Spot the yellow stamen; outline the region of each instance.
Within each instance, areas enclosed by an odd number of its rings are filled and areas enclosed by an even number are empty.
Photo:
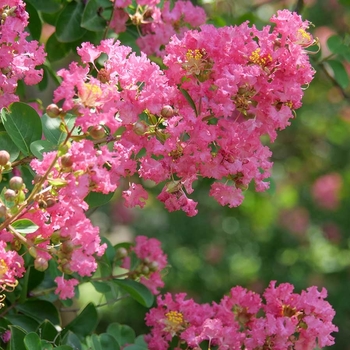
[[[79,96],[83,104],[88,107],[95,107],[96,105],[96,101],[100,98],[102,94],[102,90],[99,86],[95,84],[85,83],[83,89],[79,92]]]
[[[8,270],[8,267],[6,263],[3,259],[0,259],[0,279],[5,275]]]
[[[264,55],[262,55],[260,54],[261,50],[260,48],[256,48],[258,49],[254,50],[249,58],[249,61],[255,64],[262,66],[262,67],[265,66],[271,62],[272,62],[272,57],[270,54]]]
[[[185,324],[184,318],[182,313],[177,311],[170,311],[165,314],[166,318],[166,319],[163,320],[164,325],[165,323],[164,331],[168,332],[173,336],[184,329],[184,322]]]

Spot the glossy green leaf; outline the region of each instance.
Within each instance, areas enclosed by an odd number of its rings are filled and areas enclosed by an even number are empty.
[[[39,227],[38,225],[37,225],[32,221],[28,219],[20,219],[12,223],[12,227],[16,229],[16,231],[22,234],[28,234],[36,232]]]
[[[41,119],[43,130],[44,135],[47,141],[51,142],[53,144],[58,145],[62,143],[66,138],[67,134],[61,130],[60,131],[61,119],[59,118],[51,118],[46,115],[48,114],[44,114]],[[64,119],[67,126],[69,130],[73,129],[76,117],[70,114],[67,114]],[[73,132],[73,134],[77,134],[75,133]]]
[[[89,342],[88,342],[90,345],[92,350],[117,350],[121,349],[117,341],[110,335],[106,333],[104,333],[100,335],[93,334],[90,338],[89,336]]]
[[[82,19],[81,26],[88,30],[96,32],[105,30],[107,23],[107,22],[101,15],[101,10],[103,10],[103,6],[102,8],[101,5],[98,0],[90,0],[85,7]]]
[[[82,2],[77,2],[73,1],[68,3],[64,9],[60,14],[57,20],[56,30],[56,34],[58,41],[65,43],[73,42],[81,38],[86,33],[86,29],[82,28],[80,24],[82,19],[82,15],[84,10],[84,6]]]
[[[343,56],[346,60],[350,61],[350,47],[344,43],[344,40],[338,35],[332,35],[327,41],[327,45],[331,52]]]
[[[64,336],[67,331],[71,331],[76,334],[79,338],[83,338],[88,335],[92,333],[95,329],[98,323],[97,312],[95,306],[91,303],[89,303],[75,319],[70,323],[66,326],[62,333]]]
[[[68,331],[63,338],[61,342],[61,344],[70,346],[75,350],[81,350],[81,343],[79,339],[73,332],[69,331]]]
[[[122,346],[126,344],[129,344],[134,343],[135,339],[135,331],[130,327],[126,325],[122,325],[118,323],[113,323],[109,325],[107,329],[107,333],[114,337],[117,341],[120,346]]]
[[[41,344],[41,340],[38,334],[33,332],[29,333],[24,337],[24,343],[27,350],[42,350]]]
[[[57,38],[56,33],[53,33],[49,38],[46,43],[45,48],[48,56],[47,56],[50,62],[54,62],[62,59],[66,57],[70,50],[70,46],[64,43],[60,42]]]
[[[26,0],[30,3],[39,11],[41,11],[45,13],[54,13],[58,11],[61,7],[61,0]]]
[[[6,150],[10,155],[10,161],[12,162],[18,158],[20,152],[18,148],[14,142],[12,140],[8,134],[7,131],[0,131],[0,149],[2,150]]]
[[[58,333],[59,333],[55,327],[49,320],[46,320],[40,324],[37,330],[37,332],[40,336],[42,340],[43,339],[52,342],[56,340],[57,338]]]
[[[111,289],[111,288],[108,282],[106,282],[92,281],[91,283],[94,287],[97,292],[102,293],[106,293],[110,291]]]
[[[90,192],[86,197],[84,200],[87,202],[90,208],[98,207],[107,203],[111,200],[114,194],[113,192],[106,194],[95,192]]]
[[[43,91],[47,89],[49,80],[48,78],[49,74],[47,66],[43,65],[37,67],[43,69],[43,77],[41,81],[39,82],[38,87],[40,91]]]
[[[144,335],[139,335],[135,340],[135,345],[138,345],[146,348],[147,350],[147,344],[145,340],[144,339]]]
[[[17,314],[13,314],[11,315],[7,315],[6,319],[12,324],[19,326],[22,329],[27,332],[34,332],[37,328],[39,323],[34,319],[25,315]]]
[[[136,344],[131,344],[133,345],[129,345],[123,348],[123,350],[148,350],[148,347],[146,346],[144,346]]]
[[[27,333],[20,327],[15,325],[14,325],[9,326],[9,327],[11,331],[10,346],[10,350],[27,350],[24,344],[24,339]]]
[[[30,149],[34,156],[40,160],[44,159],[43,158],[43,153],[57,150],[57,145],[51,143],[50,141],[46,140],[38,140],[31,143],[30,148]]]
[[[191,107],[194,111],[196,116],[198,116],[198,112],[195,104],[193,100],[187,91],[181,88],[179,88],[180,91],[183,95]]]
[[[154,297],[150,290],[142,284],[138,282],[132,280],[124,279],[115,279],[117,280],[113,280],[113,282],[126,292],[134,299],[142,305],[146,307],[151,307],[154,301]]]
[[[344,89],[349,85],[349,77],[347,72],[344,66],[340,61],[334,60],[328,60],[327,62],[333,71],[334,75],[334,78],[340,86]]]
[[[55,306],[50,302],[42,300],[28,300],[26,303],[17,305],[16,309],[24,314],[29,316],[41,323],[42,322],[47,319],[55,325],[60,325],[60,320],[58,312]]]
[[[42,127],[40,118],[37,112],[33,108],[28,105],[24,103],[19,102],[15,102],[7,109],[2,109],[1,115],[1,119],[3,123],[5,128],[12,140],[16,145],[22,152],[26,156],[30,155],[30,144],[35,141],[41,139],[42,133]]]
[[[67,345],[60,345],[62,346],[55,347],[54,350],[78,350],[78,348],[69,346]]]
[[[29,1],[26,5],[26,11],[28,12],[30,20],[28,26],[29,31],[33,39],[39,41],[41,34],[42,28],[42,24],[36,8],[32,6],[30,2]]]

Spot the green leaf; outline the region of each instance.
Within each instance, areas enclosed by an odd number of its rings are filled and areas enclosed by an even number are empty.
[[[55,347],[54,350],[76,350],[79,348],[69,346],[67,345],[60,345],[62,346]]]
[[[57,38],[60,42],[67,43],[75,41],[79,39],[86,33],[86,29],[82,28],[80,25],[84,8],[83,2],[76,2],[74,1],[69,3],[60,14],[57,20],[56,31]]]
[[[88,30],[96,32],[105,30],[107,23],[107,22],[101,15],[101,8],[103,11],[103,8],[99,2],[98,0],[90,0],[87,4],[84,11],[81,24],[82,27]],[[109,5],[111,4],[110,2]]]
[[[57,338],[58,333],[59,333],[55,327],[49,320],[46,320],[40,324],[37,330],[37,332],[40,336],[42,340],[43,339],[52,342],[56,340]]]
[[[79,339],[73,332],[69,331],[68,331],[63,338],[61,342],[63,345],[67,345],[72,347],[75,350],[81,350],[81,343]]]
[[[28,333],[24,338],[24,343],[27,350],[42,350],[41,345],[41,340],[38,334],[31,332],[32,333]]]
[[[15,161],[18,157],[20,152],[18,148],[14,142],[12,140],[6,131],[1,131],[0,134],[0,149],[2,150],[6,150],[10,155],[10,160],[11,162]]]
[[[26,11],[28,12],[30,20],[28,26],[29,31],[33,39],[39,41],[41,34],[42,28],[42,24],[36,8],[29,3],[26,3]]]
[[[47,89],[48,85],[48,80],[49,72],[47,66],[43,65],[39,66],[41,67],[37,67],[43,69],[43,77],[41,81],[39,82],[38,87],[40,91],[43,91]]]
[[[62,333],[64,336],[67,331],[71,331],[76,334],[79,338],[83,338],[92,333],[95,329],[98,323],[96,307],[91,303],[89,303],[77,317],[70,323],[65,328]]]
[[[132,280],[124,279],[115,279],[117,280],[113,280],[113,283],[117,284],[120,288],[129,294],[134,299],[142,305],[146,307],[151,307],[154,301],[154,297],[153,295],[147,287],[140,283]]]
[[[15,325],[14,325],[9,326],[9,327],[11,331],[10,346],[10,350],[27,350],[24,344],[24,339],[26,335],[26,333],[22,328]]]
[[[62,122],[60,118],[51,118],[44,114],[41,119],[43,130],[44,135],[47,141],[51,142],[52,144],[57,145],[61,144],[66,138],[67,135],[68,134],[59,129]],[[67,126],[69,130],[73,129],[76,117],[71,114],[67,114],[64,119]],[[73,132],[73,135],[77,134]]]
[[[7,315],[6,319],[12,324],[21,327],[24,331],[29,332],[35,332],[38,326],[38,322],[32,318],[25,315],[15,314],[11,315]]]
[[[148,347],[146,346],[144,346],[136,344],[131,344],[133,345],[129,345],[123,348],[123,350],[148,350]]]
[[[109,202],[112,198],[114,194],[113,192],[106,194],[95,192],[91,192],[84,198],[85,202],[87,202],[90,208],[98,207],[103,205]]]
[[[187,91],[179,87],[180,92],[181,92],[194,111],[196,116],[198,116],[198,112],[195,104],[193,100]]]
[[[129,344],[134,343],[135,339],[135,331],[130,327],[126,325],[122,325],[118,323],[113,323],[109,325],[107,329],[107,333],[114,337],[117,341],[120,346],[122,346],[126,344]]]
[[[35,223],[28,219],[20,219],[12,223],[12,227],[16,229],[16,231],[17,231],[22,234],[28,234],[36,232],[39,227],[39,226],[35,224]]]
[[[58,11],[61,7],[61,0],[26,0],[30,3],[39,11],[41,11],[45,13],[54,13]]]
[[[139,335],[135,340],[135,345],[138,345],[146,348],[147,350],[147,344],[145,340],[144,339],[144,335]]]
[[[30,149],[34,156],[40,160],[44,159],[43,158],[43,153],[57,150],[57,145],[51,143],[50,141],[46,140],[39,140],[32,142],[30,145]]]
[[[111,288],[108,282],[106,282],[92,281],[91,283],[94,287],[97,292],[102,293],[106,293],[111,291]]]
[[[28,105],[20,102],[16,102],[10,105],[9,109],[2,109],[1,114],[1,119],[3,123],[5,128],[12,140],[16,145],[22,152],[26,156],[30,155],[30,145],[33,141],[40,140],[42,136],[42,127],[40,118],[37,112],[33,108]]]
[[[327,62],[333,71],[334,75],[334,78],[341,87],[341,88],[345,89],[349,84],[349,78],[346,70],[344,66],[340,61],[334,60],[328,60]]]
[[[47,56],[50,62],[54,62],[62,59],[65,58],[70,50],[70,46],[64,43],[60,42],[57,38],[56,33],[53,33],[49,38],[46,43],[45,48],[46,51],[48,56]]]
[[[327,45],[331,52],[343,56],[346,60],[350,61],[350,49],[349,45],[345,44],[343,38],[342,38],[338,35],[332,35],[327,41]]]
[[[117,341],[110,335],[106,333],[104,333],[100,335],[93,334],[90,338],[89,336],[89,343],[91,347],[92,350],[117,350],[121,349]]]
[[[47,319],[55,325],[60,325],[60,320],[58,312],[55,306],[50,302],[42,300],[28,300],[26,303],[17,305],[16,309],[24,314],[29,316],[41,323]]]

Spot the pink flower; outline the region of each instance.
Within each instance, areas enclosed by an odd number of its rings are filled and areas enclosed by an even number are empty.
[[[146,203],[145,202],[148,198],[148,194],[146,190],[139,184],[131,183],[129,189],[125,191],[123,191],[123,197],[125,200],[125,206],[129,208],[138,205],[142,208],[143,208]]]
[[[57,283],[57,287],[54,294],[58,294],[60,299],[64,300],[67,299],[73,298],[75,294],[74,289],[75,286],[79,284],[79,281],[73,278],[73,279],[66,280],[63,276],[59,277],[54,278],[56,283]]]
[[[311,190],[313,198],[316,204],[320,207],[327,210],[335,210],[339,207],[340,203],[340,194],[342,189],[343,183],[340,174],[336,173],[329,173],[318,178],[314,183]]]

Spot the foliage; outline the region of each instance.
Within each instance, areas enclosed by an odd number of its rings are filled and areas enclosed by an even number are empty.
[[[174,1],[82,0],[13,0],[1,2],[1,37],[2,51],[0,150],[0,215],[1,343],[4,349],[127,349],[131,350],[176,348],[254,349],[286,347],[312,349],[333,344],[333,309],[324,299],[328,292],[310,288],[298,294],[289,283],[276,287],[274,281],[293,283],[299,291],[310,284],[325,285],[338,315],[338,324],[347,324],[343,300],[347,286],[346,271],[349,265],[347,240],[338,233],[347,226],[346,203],[346,186],[349,179],[346,160],[348,121],[348,64],[350,60],[349,37],[339,29],[327,38],[319,37],[327,43],[315,49],[318,20],[313,18],[311,8],[298,1],[297,5],[316,26],[314,38],[307,30],[310,24],[287,10],[272,18],[273,28],[263,27],[275,9],[260,5],[237,4],[237,15],[219,10],[231,7],[231,2],[203,3],[211,22],[218,28],[203,26],[199,32],[192,31],[205,23],[205,11],[188,2]],[[118,225],[123,221],[144,235],[137,237],[135,243],[110,243],[91,222],[104,214],[108,204]],[[151,334],[136,336],[135,330],[140,322],[133,312],[125,312],[122,301],[130,297],[145,309],[154,306],[154,297],[165,284],[172,292],[186,291],[204,303],[217,300],[219,304],[198,304],[180,294],[158,297],[157,304],[145,317]],[[314,72],[309,62],[308,53],[315,69],[321,73],[307,91],[298,117],[269,150],[268,145],[288,123],[300,106],[304,88],[311,82]],[[71,321],[62,320],[64,313],[75,309],[77,299],[87,303]],[[99,324],[98,308],[107,320],[116,308],[124,313],[104,328],[104,320]],[[267,190],[272,156],[275,166],[269,190],[262,194],[247,189],[253,179],[258,192]],[[195,217],[197,201],[200,214],[189,221],[180,211],[166,216],[157,199],[170,211],[180,210]],[[164,241],[171,269],[157,239],[145,237],[154,236]],[[283,324],[288,336],[280,337],[277,325]],[[220,208],[207,195],[208,187],[213,198],[227,208]],[[340,332],[336,347],[346,349]],[[46,107],[45,114],[38,98],[41,90]],[[224,49],[229,37],[236,51]],[[247,285],[258,293],[250,292],[233,284]],[[340,117],[333,121],[328,117],[335,109]],[[83,294],[84,289],[93,294],[92,301]],[[146,211],[136,211],[129,208],[146,206]],[[124,197],[126,208],[120,206],[119,197]],[[230,297],[222,295],[231,288]],[[248,19],[250,26],[241,23]]]

